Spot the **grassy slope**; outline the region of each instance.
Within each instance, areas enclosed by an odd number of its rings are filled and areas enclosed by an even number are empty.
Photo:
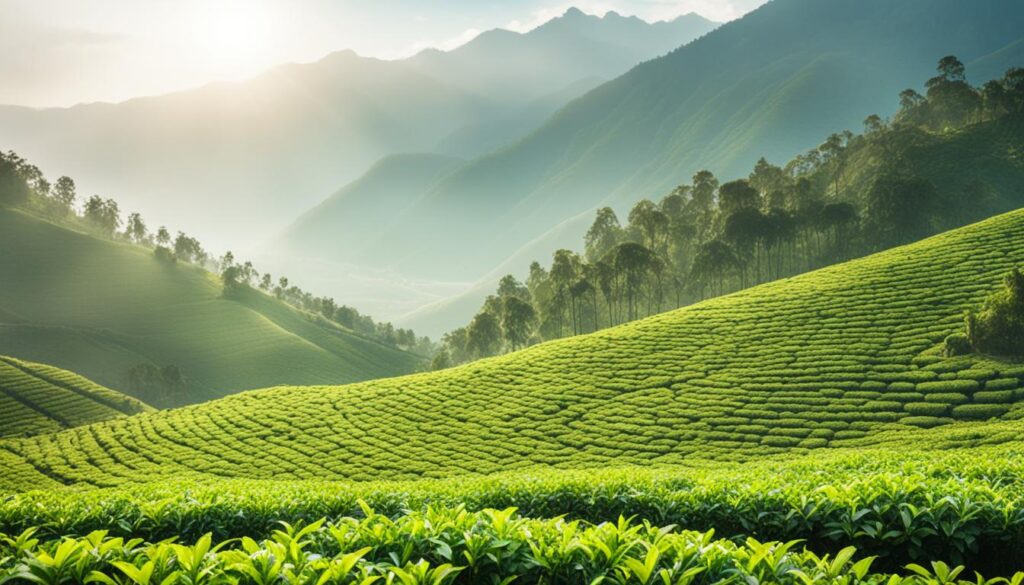
[[[0,282],[0,352],[73,370],[110,387],[125,390],[127,369],[141,363],[179,366],[187,380],[187,392],[178,403],[186,403],[268,384],[307,384],[342,383],[412,372],[420,362],[416,357],[326,324],[261,294],[252,293],[239,302],[221,299],[219,279],[193,265],[162,265],[146,249],[104,241],[13,212],[0,212],[0,273],[5,276]]]
[[[966,419],[1018,416],[1024,365],[937,357],[934,350],[945,336],[959,329],[963,308],[979,304],[1011,266],[1024,263],[1024,211],[1017,211],[911,245],[798,277],[772,283],[592,335],[548,343],[510,355],[440,372],[339,387],[281,388],[236,395],[209,404],[122,420],[0,445],[58,482],[103,485],[195,473],[221,477],[276,478],[403,479],[519,469],[536,465],[584,467],[630,464],[674,464],[696,459],[741,459],[861,444],[882,431],[898,431],[901,441],[920,428]]]
[[[154,410],[142,402],[94,383],[76,374],[51,366],[0,356],[0,437],[26,436],[49,432]]]

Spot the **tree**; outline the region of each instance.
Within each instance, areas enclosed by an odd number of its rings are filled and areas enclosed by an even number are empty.
[[[864,135],[870,138],[872,138],[885,131],[886,127],[885,121],[878,114],[872,114],[865,118],[863,123],[864,129]]]
[[[978,313],[970,312],[966,315],[966,334],[969,342],[974,349],[981,352],[995,355],[1013,357],[1024,357],[1024,276],[1018,268],[1014,268],[1004,279],[1002,287],[987,298],[982,308]]]
[[[76,198],[76,186],[74,181],[70,178],[66,176],[58,178],[52,189],[52,196],[55,201],[59,203],[64,214],[72,209]]]
[[[441,370],[449,368],[453,365],[450,353],[446,347],[441,347],[433,358],[430,365],[430,370],[435,371]]]
[[[530,303],[517,296],[512,295],[503,297],[503,307],[501,321],[501,327],[506,341],[513,351],[525,346],[531,336],[536,320],[536,311]]]
[[[708,284],[715,285],[715,294],[724,294],[724,282],[725,276],[740,264],[732,248],[720,240],[713,240],[702,244],[696,256],[692,269],[692,279],[701,284],[701,298],[704,298],[704,287]]]
[[[762,156],[757,162],[753,170],[748,178],[748,183],[757,190],[762,198],[767,197],[768,194],[784,187],[786,180],[785,174],[782,168],[771,164]]]
[[[621,244],[615,249],[614,260],[614,267],[616,271],[623,279],[627,304],[627,321],[636,319],[637,296],[647,276],[650,269],[656,260],[655,254],[649,249],[639,244],[631,242]]]
[[[692,196],[691,203],[694,209],[692,214],[696,222],[698,230],[698,238],[703,241],[707,239],[707,235],[713,229],[712,220],[715,204],[715,198],[719,183],[711,171],[703,170],[695,174],[692,179]]]
[[[495,355],[500,351],[502,332],[498,317],[487,311],[482,311],[474,317],[467,330],[466,347],[469,353],[478,359]]]
[[[1006,103],[1009,110],[1018,113],[1024,113],[1024,68],[1019,67],[1015,67],[1008,70],[1001,81],[1006,93]]]
[[[497,290],[498,297],[503,299],[507,297],[515,297],[528,302],[530,298],[530,292],[527,286],[517,280],[513,275],[510,274],[503,277],[499,282]]]
[[[133,242],[137,244],[143,244],[147,242],[148,238],[148,230],[140,214],[138,213],[133,213],[129,215],[125,231],[125,235]]]
[[[569,288],[576,281],[580,263],[579,257],[572,251],[565,249],[560,249],[555,252],[550,274],[550,278],[554,292],[551,308],[556,314],[559,338],[563,333],[564,327],[563,323],[566,301],[570,298]],[[578,333],[575,321],[575,306],[571,308],[573,334]]]
[[[108,237],[112,236],[121,224],[120,212],[116,201],[109,199],[104,200],[97,195],[93,195],[85,204],[84,209],[84,217],[89,222],[99,231],[104,235]]]
[[[736,211],[727,217],[723,231],[724,238],[731,243],[736,253],[737,259],[743,268],[741,272],[741,288],[746,288],[746,268],[751,258],[755,258],[755,280],[760,282],[761,277],[760,255],[756,245],[765,238],[766,218],[757,208],[744,208]]]
[[[588,260],[593,261],[601,257],[621,241],[622,237],[622,229],[619,221],[614,211],[609,207],[604,207],[598,210],[594,221],[585,236],[585,255]]]
[[[666,238],[668,232],[669,220],[668,216],[657,207],[654,203],[647,199],[642,199],[631,210],[628,219],[630,228],[638,233],[641,244],[653,251],[662,251],[667,243]]]
[[[839,254],[841,259],[845,257],[848,246],[848,229],[858,221],[858,211],[852,204],[844,202],[826,204],[822,209],[821,216],[823,224],[826,228],[831,230],[833,235],[833,247]]]
[[[182,232],[179,232],[174,242],[173,248],[176,257],[186,262],[194,262],[200,265],[207,256],[197,239],[188,236]],[[237,277],[241,279],[244,278],[245,274],[241,267],[238,267]]]
[[[166,247],[169,245],[171,240],[169,232],[165,226],[161,226],[158,230],[155,238],[156,242],[159,246]]]
[[[925,179],[914,176],[906,176],[894,171],[885,171],[877,177],[866,195],[865,226],[877,248],[892,246],[916,240],[929,235],[932,230],[932,221],[937,194],[934,185]]]
[[[760,194],[745,180],[740,179],[723,184],[719,190],[719,208],[723,217],[727,217],[741,210],[750,209],[759,209],[761,206],[761,201]]]
[[[271,290],[273,280],[271,274],[268,273],[264,273],[260,281],[259,287],[262,291],[266,292]]]
[[[832,133],[818,149],[821,153],[824,164],[831,166],[833,170],[833,182],[835,190],[834,197],[839,198],[840,184],[845,168],[849,143],[853,136],[851,132],[847,130],[841,133]]]
[[[19,164],[20,158],[12,152],[6,154],[0,153],[0,207],[15,207],[27,201],[31,192],[29,185],[19,172]]]

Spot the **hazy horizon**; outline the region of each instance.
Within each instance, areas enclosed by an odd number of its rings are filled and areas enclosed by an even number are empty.
[[[0,80],[0,104],[39,108],[64,107],[93,102],[120,102],[136,97],[165,94],[215,82],[245,79],[284,63],[315,61],[335,51],[352,50],[363,56],[385,59],[405,58],[427,48],[453,49],[487,30],[502,28],[525,33],[575,6],[589,14],[603,15],[610,10],[649,21],[669,20],[693,11],[718,23],[738,18],[766,0],[516,0],[512,2],[488,2],[392,0],[370,4],[351,1],[307,0],[297,7],[280,0],[219,0],[215,2],[150,0],[139,2],[116,0],[29,2],[25,0],[0,0]]]

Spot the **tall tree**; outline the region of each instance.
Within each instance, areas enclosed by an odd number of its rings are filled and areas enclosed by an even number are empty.
[[[502,332],[498,317],[487,311],[482,311],[474,317],[467,330],[466,348],[475,358],[482,358],[497,355],[500,350]]]
[[[603,207],[598,210],[594,221],[585,236],[585,256],[590,261],[595,261],[617,245],[622,240],[622,229],[619,221],[614,211],[609,207]]]
[[[533,306],[525,300],[515,295],[510,295],[503,298],[503,306],[501,322],[501,327],[505,339],[513,352],[524,347],[531,337],[536,320],[536,312]]]

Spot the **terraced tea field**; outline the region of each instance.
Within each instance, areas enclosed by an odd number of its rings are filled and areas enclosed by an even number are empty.
[[[68,428],[145,412],[153,412],[152,408],[137,400],[94,383],[73,373],[50,366],[0,356],[0,438],[24,436],[53,432]]]
[[[239,301],[222,299],[220,279],[200,268],[182,263],[167,265],[155,259],[150,251],[137,246],[102,240],[15,212],[0,210],[0,301],[0,353],[46,363],[74,371],[111,388],[126,392],[132,391],[126,381],[131,368],[144,364],[162,368],[173,364],[183,373],[183,387],[174,393],[169,404],[152,404],[159,407],[198,402],[234,392],[275,384],[338,384],[408,373],[420,368],[422,359],[313,318],[269,296],[254,292]]]
[[[0,442],[0,449],[28,481],[100,487],[180,477],[373,480],[409,479],[507,471],[536,466],[572,468],[686,463],[693,460],[749,460],[774,455],[870,444],[887,431],[906,438],[920,429],[979,419],[1020,417],[1024,365],[970,357],[944,358],[937,352],[942,339],[960,328],[964,309],[980,304],[1011,267],[1024,264],[1024,211],[1018,211],[902,248],[717,299],[596,334],[544,344],[517,353],[444,371],[338,387],[285,387],[241,394],[203,405],[119,420],[38,437]]]

